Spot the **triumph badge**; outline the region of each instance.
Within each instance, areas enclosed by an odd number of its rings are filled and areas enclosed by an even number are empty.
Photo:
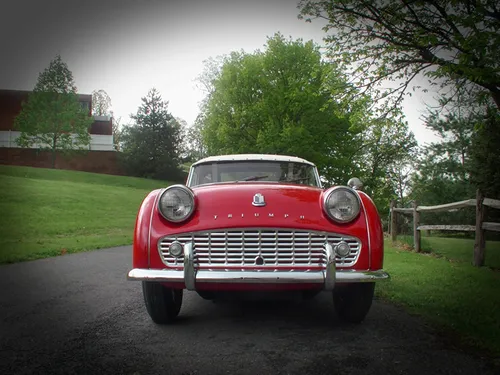
[[[263,195],[259,193],[258,193],[254,195],[252,205],[259,207],[265,206],[266,204],[265,200]]]

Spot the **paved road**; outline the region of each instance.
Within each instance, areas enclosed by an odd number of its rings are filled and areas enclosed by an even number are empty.
[[[187,292],[178,323],[172,326],[156,326],[149,318],[144,307],[139,283],[126,281],[125,275],[130,266],[130,246],[4,266],[0,266],[0,374],[173,374],[316,374],[468,374],[499,374],[487,361],[450,348],[417,319],[392,306],[376,301],[366,321],[360,326],[343,326],[335,317],[331,298],[325,293],[310,301],[291,298],[284,300],[243,301],[233,300],[217,303],[203,300],[195,293]]]

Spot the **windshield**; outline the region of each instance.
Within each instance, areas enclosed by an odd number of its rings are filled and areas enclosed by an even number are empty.
[[[232,161],[228,162],[223,162],[200,164],[195,166],[191,169],[187,185],[191,187],[199,185],[211,183],[230,182],[247,182],[251,181],[292,183],[320,187],[317,172],[315,167],[311,165],[303,163],[272,161]]]

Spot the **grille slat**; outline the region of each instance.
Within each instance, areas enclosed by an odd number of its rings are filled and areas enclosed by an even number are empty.
[[[349,244],[351,252],[345,259],[336,258],[336,266],[351,267],[357,262],[361,248],[361,242],[356,238],[332,233],[271,229],[249,230],[235,229],[224,231],[186,233],[164,237],[158,243],[158,249],[163,262],[168,266],[183,266],[183,258],[177,259],[169,255],[168,249],[172,242],[177,241],[183,244],[190,241],[194,242],[195,265],[203,267],[222,268],[228,265],[239,265],[247,267],[256,266],[255,259],[260,256],[264,259],[264,264],[259,267],[270,268],[278,266],[294,266],[298,267],[317,266],[324,266],[326,262],[326,253],[324,245],[327,240],[334,246],[343,240]]]

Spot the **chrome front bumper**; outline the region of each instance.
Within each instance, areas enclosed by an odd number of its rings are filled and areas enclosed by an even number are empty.
[[[333,290],[336,283],[371,282],[388,279],[389,275],[383,270],[372,271],[336,270],[335,265],[335,256],[333,248],[329,243],[325,244],[327,256],[327,264],[325,269],[320,271],[271,271],[249,270],[226,271],[196,270],[194,264],[194,255],[192,243],[187,243],[184,247],[184,270],[154,269],[132,269],[128,274],[128,280],[135,280],[165,282],[175,282],[184,283],[187,290],[196,290],[196,283],[232,283],[255,284],[321,284],[325,290]]]

